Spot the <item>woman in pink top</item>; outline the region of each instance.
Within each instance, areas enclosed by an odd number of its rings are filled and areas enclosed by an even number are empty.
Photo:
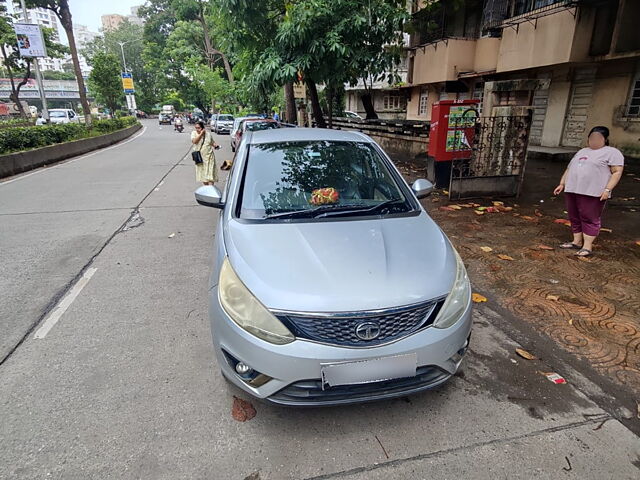
[[[576,255],[584,257],[592,255],[593,243],[600,230],[601,224],[601,216],[606,202],[611,196],[612,191],[618,183],[622,175],[624,162],[624,156],[618,149],[608,146],[609,128],[602,126],[596,126],[590,132],[588,138],[588,147],[578,151],[569,164],[553,194],[558,195],[564,190],[568,214],[571,224],[573,240],[559,246],[564,249],[577,249]]]

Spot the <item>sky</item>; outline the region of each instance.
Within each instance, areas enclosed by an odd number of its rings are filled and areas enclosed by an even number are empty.
[[[69,0],[70,7],[74,24],[79,24],[86,25],[92,31],[99,32],[101,27],[101,16],[107,14],[114,14],[129,15],[131,6],[144,4],[146,0]]]

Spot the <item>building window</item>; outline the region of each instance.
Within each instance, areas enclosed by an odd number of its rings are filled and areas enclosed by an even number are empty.
[[[383,110],[400,110],[403,106],[403,97],[396,95],[387,95],[383,97]]]
[[[629,96],[629,100],[627,108],[627,116],[636,116],[640,117],[640,72],[638,72],[635,77],[632,83],[632,88]]]
[[[418,109],[418,115],[421,116],[426,116],[427,114],[428,98],[428,89],[426,88],[422,88],[420,94],[419,104]]]
[[[473,92],[472,94],[472,98],[475,99],[479,100],[477,107],[478,114],[481,114],[482,110],[483,103],[484,89],[484,82],[477,82],[474,86]]]

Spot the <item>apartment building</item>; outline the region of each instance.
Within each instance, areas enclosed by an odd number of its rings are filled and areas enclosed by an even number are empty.
[[[77,48],[81,52],[79,59],[80,67],[83,77],[87,77],[91,71],[91,68],[88,64],[86,59],[82,53],[83,49],[90,43],[96,39],[101,34],[89,30],[87,26],[79,24],[75,24],[73,29],[74,31],[74,36]],[[71,62],[70,56],[67,61]]]
[[[141,4],[140,6],[135,6],[130,8],[131,14],[129,15],[109,14],[101,16],[102,28],[104,32],[112,31],[118,29],[121,24],[126,20],[133,24],[142,26],[144,24],[144,20],[138,16],[139,9],[141,8]]]
[[[495,107],[508,106],[529,107],[534,112],[529,144],[551,147],[577,147],[583,144],[588,130],[599,123],[611,128],[611,142],[629,153],[640,154],[640,37],[637,26],[640,22],[640,0],[467,0],[463,1],[414,1],[407,90],[407,119],[430,120],[433,102],[444,99],[479,99],[482,115],[493,115]]]

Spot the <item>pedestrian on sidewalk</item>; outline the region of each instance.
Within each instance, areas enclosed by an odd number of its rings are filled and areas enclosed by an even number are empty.
[[[622,176],[624,163],[624,156],[619,150],[608,145],[609,129],[604,126],[596,126],[590,132],[588,138],[588,147],[578,151],[569,164],[553,194],[557,195],[564,191],[567,209],[573,235],[573,240],[559,246],[563,249],[577,249],[576,255],[582,257],[592,256],[593,242],[599,233],[601,225],[601,216],[606,202]]]
[[[202,157],[203,162],[195,165],[196,169],[196,180],[206,185],[212,185],[218,180],[214,150],[220,147],[214,141],[210,134],[206,129],[203,121],[200,120],[195,123],[195,129],[191,134],[191,141],[194,146],[192,151],[199,151]]]

